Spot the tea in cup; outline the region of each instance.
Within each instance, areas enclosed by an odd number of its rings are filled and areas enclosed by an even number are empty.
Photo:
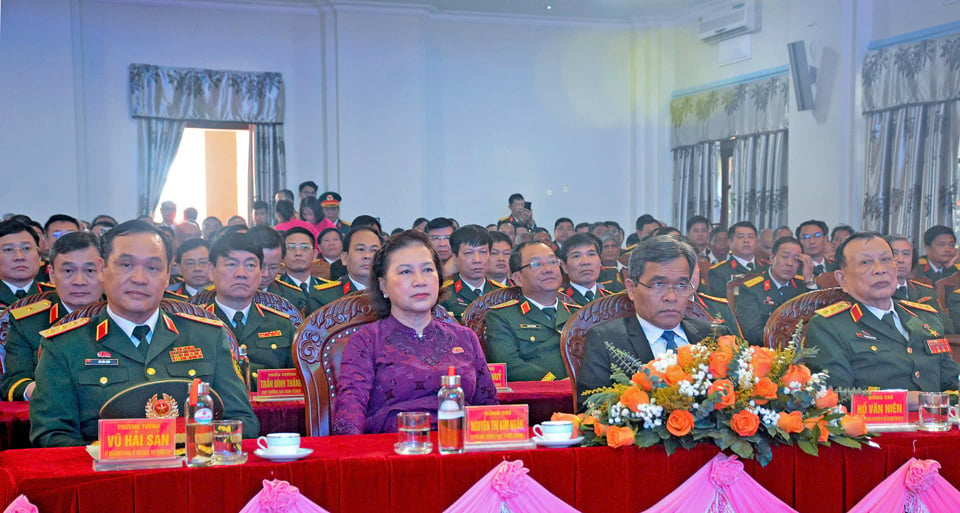
[[[265,452],[272,455],[293,455],[297,454],[300,448],[300,435],[297,433],[271,433],[267,435],[259,437],[257,441],[258,447]]]

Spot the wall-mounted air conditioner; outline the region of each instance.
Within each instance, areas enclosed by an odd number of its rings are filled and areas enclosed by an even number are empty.
[[[757,31],[760,27],[757,4],[756,0],[740,0],[727,2],[721,5],[711,8],[709,12],[700,17],[699,24],[700,37],[704,42],[711,43]]]

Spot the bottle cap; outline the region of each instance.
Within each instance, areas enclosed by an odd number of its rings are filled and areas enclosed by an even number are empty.
[[[441,377],[441,385],[446,387],[450,387],[459,386],[461,381],[460,376],[456,374],[455,366],[449,366],[447,375]]]

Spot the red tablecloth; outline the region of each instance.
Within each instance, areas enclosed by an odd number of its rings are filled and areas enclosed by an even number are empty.
[[[292,463],[272,463],[252,455],[243,466],[188,469],[93,473],[91,460],[82,448],[15,450],[0,452],[0,500],[4,506],[22,492],[44,512],[186,512],[237,511],[261,488],[263,479],[287,479],[313,501],[334,513],[380,511],[421,513],[442,511],[501,460],[523,460],[531,476],[557,496],[585,513],[637,512],[646,509],[684,481],[717,452],[710,445],[666,456],[662,448],[640,449],[633,447],[614,449],[604,447],[497,452],[454,455],[398,456],[392,452],[395,435],[362,435],[304,439],[303,445],[315,450],[308,458]],[[941,474],[957,487],[960,483],[960,434],[957,429],[945,434],[887,434],[878,439],[881,449],[852,450],[837,446],[822,449],[818,459],[791,447],[775,448],[773,461],[765,468],[748,461],[745,467],[756,480],[787,503],[804,513],[840,513],[847,510],[885,477],[912,456],[936,459],[942,463]],[[252,453],[254,441],[244,441],[245,450]]]

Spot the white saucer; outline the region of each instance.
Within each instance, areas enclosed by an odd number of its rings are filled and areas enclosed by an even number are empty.
[[[312,449],[304,448],[300,448],[295,454],[278,454],[270,453],[261,449],[256,449],[254,452],[258,457],[272,461],[279,462],[288,462],[297,460],[309,455],[314,451]]]
[[[560,448],[573,446],[579,444],[585,439],[582,435],[575,438],[562,440],[545,440],[538,436],[535,436],[530,439],[539,446],[551,448]]]

